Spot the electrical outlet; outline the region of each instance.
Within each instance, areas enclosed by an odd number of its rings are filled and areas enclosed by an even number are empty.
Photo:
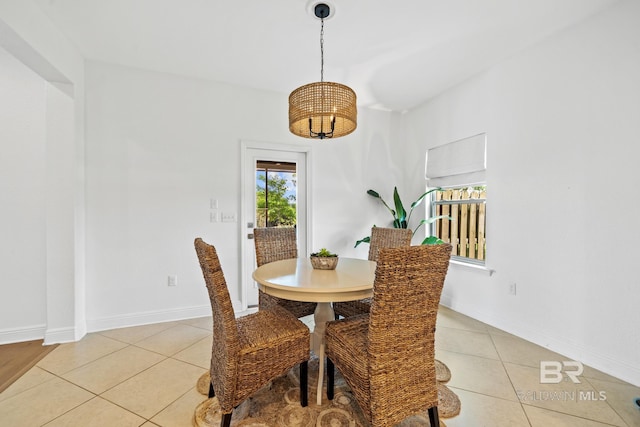
[[[515,282],[509,285],[509,294],[515,296],[516,294],[517,287]]]
[[[210,214],[210,221],[211,223],[215,223],[218,222],[218,215],[217,211],[211,211]]]
[[[168,278],[168,283],[167,281],[168,286],[172,287],[177,286],[178,282],[178,278],[177,275],[169,275]]]

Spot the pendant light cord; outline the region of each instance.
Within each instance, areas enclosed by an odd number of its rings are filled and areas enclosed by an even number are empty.
[[[323,73],[324,65],[324,18],[321,18],[321,25],[320,40],[321,60],[321,82],[324,82],[324,77]]]

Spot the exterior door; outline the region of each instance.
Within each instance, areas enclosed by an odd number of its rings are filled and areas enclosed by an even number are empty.
[[[258,286],[252,278],[252,274],[256,267],[253,234],[253,227],[276,226],[296,226],[299,256],[306,256],[307,252],[308,231],[307,170],[308,153],[305,148],[271,145],[243,143],[243,201],[241,225],[242,229],[242,300],[243,309],[258,307]],[[275,205],[287,204],[294,205],[286,209],[275,209]],[[295,217],[292,222],[291,214],[293,208]]]

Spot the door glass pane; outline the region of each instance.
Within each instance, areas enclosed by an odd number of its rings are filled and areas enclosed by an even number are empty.
[[[297,193],[296,163],[267,161],[258,160],[256,168],[256,227],[262,227],[295,226],[297,222],[297,211],[296,207]]]

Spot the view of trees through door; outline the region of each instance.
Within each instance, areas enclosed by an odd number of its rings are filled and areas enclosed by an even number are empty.
[[[295,227],[297,220],[297,186],[296,163],[257,160],[256,165],[256,227],[276,227],[280,226]]]

